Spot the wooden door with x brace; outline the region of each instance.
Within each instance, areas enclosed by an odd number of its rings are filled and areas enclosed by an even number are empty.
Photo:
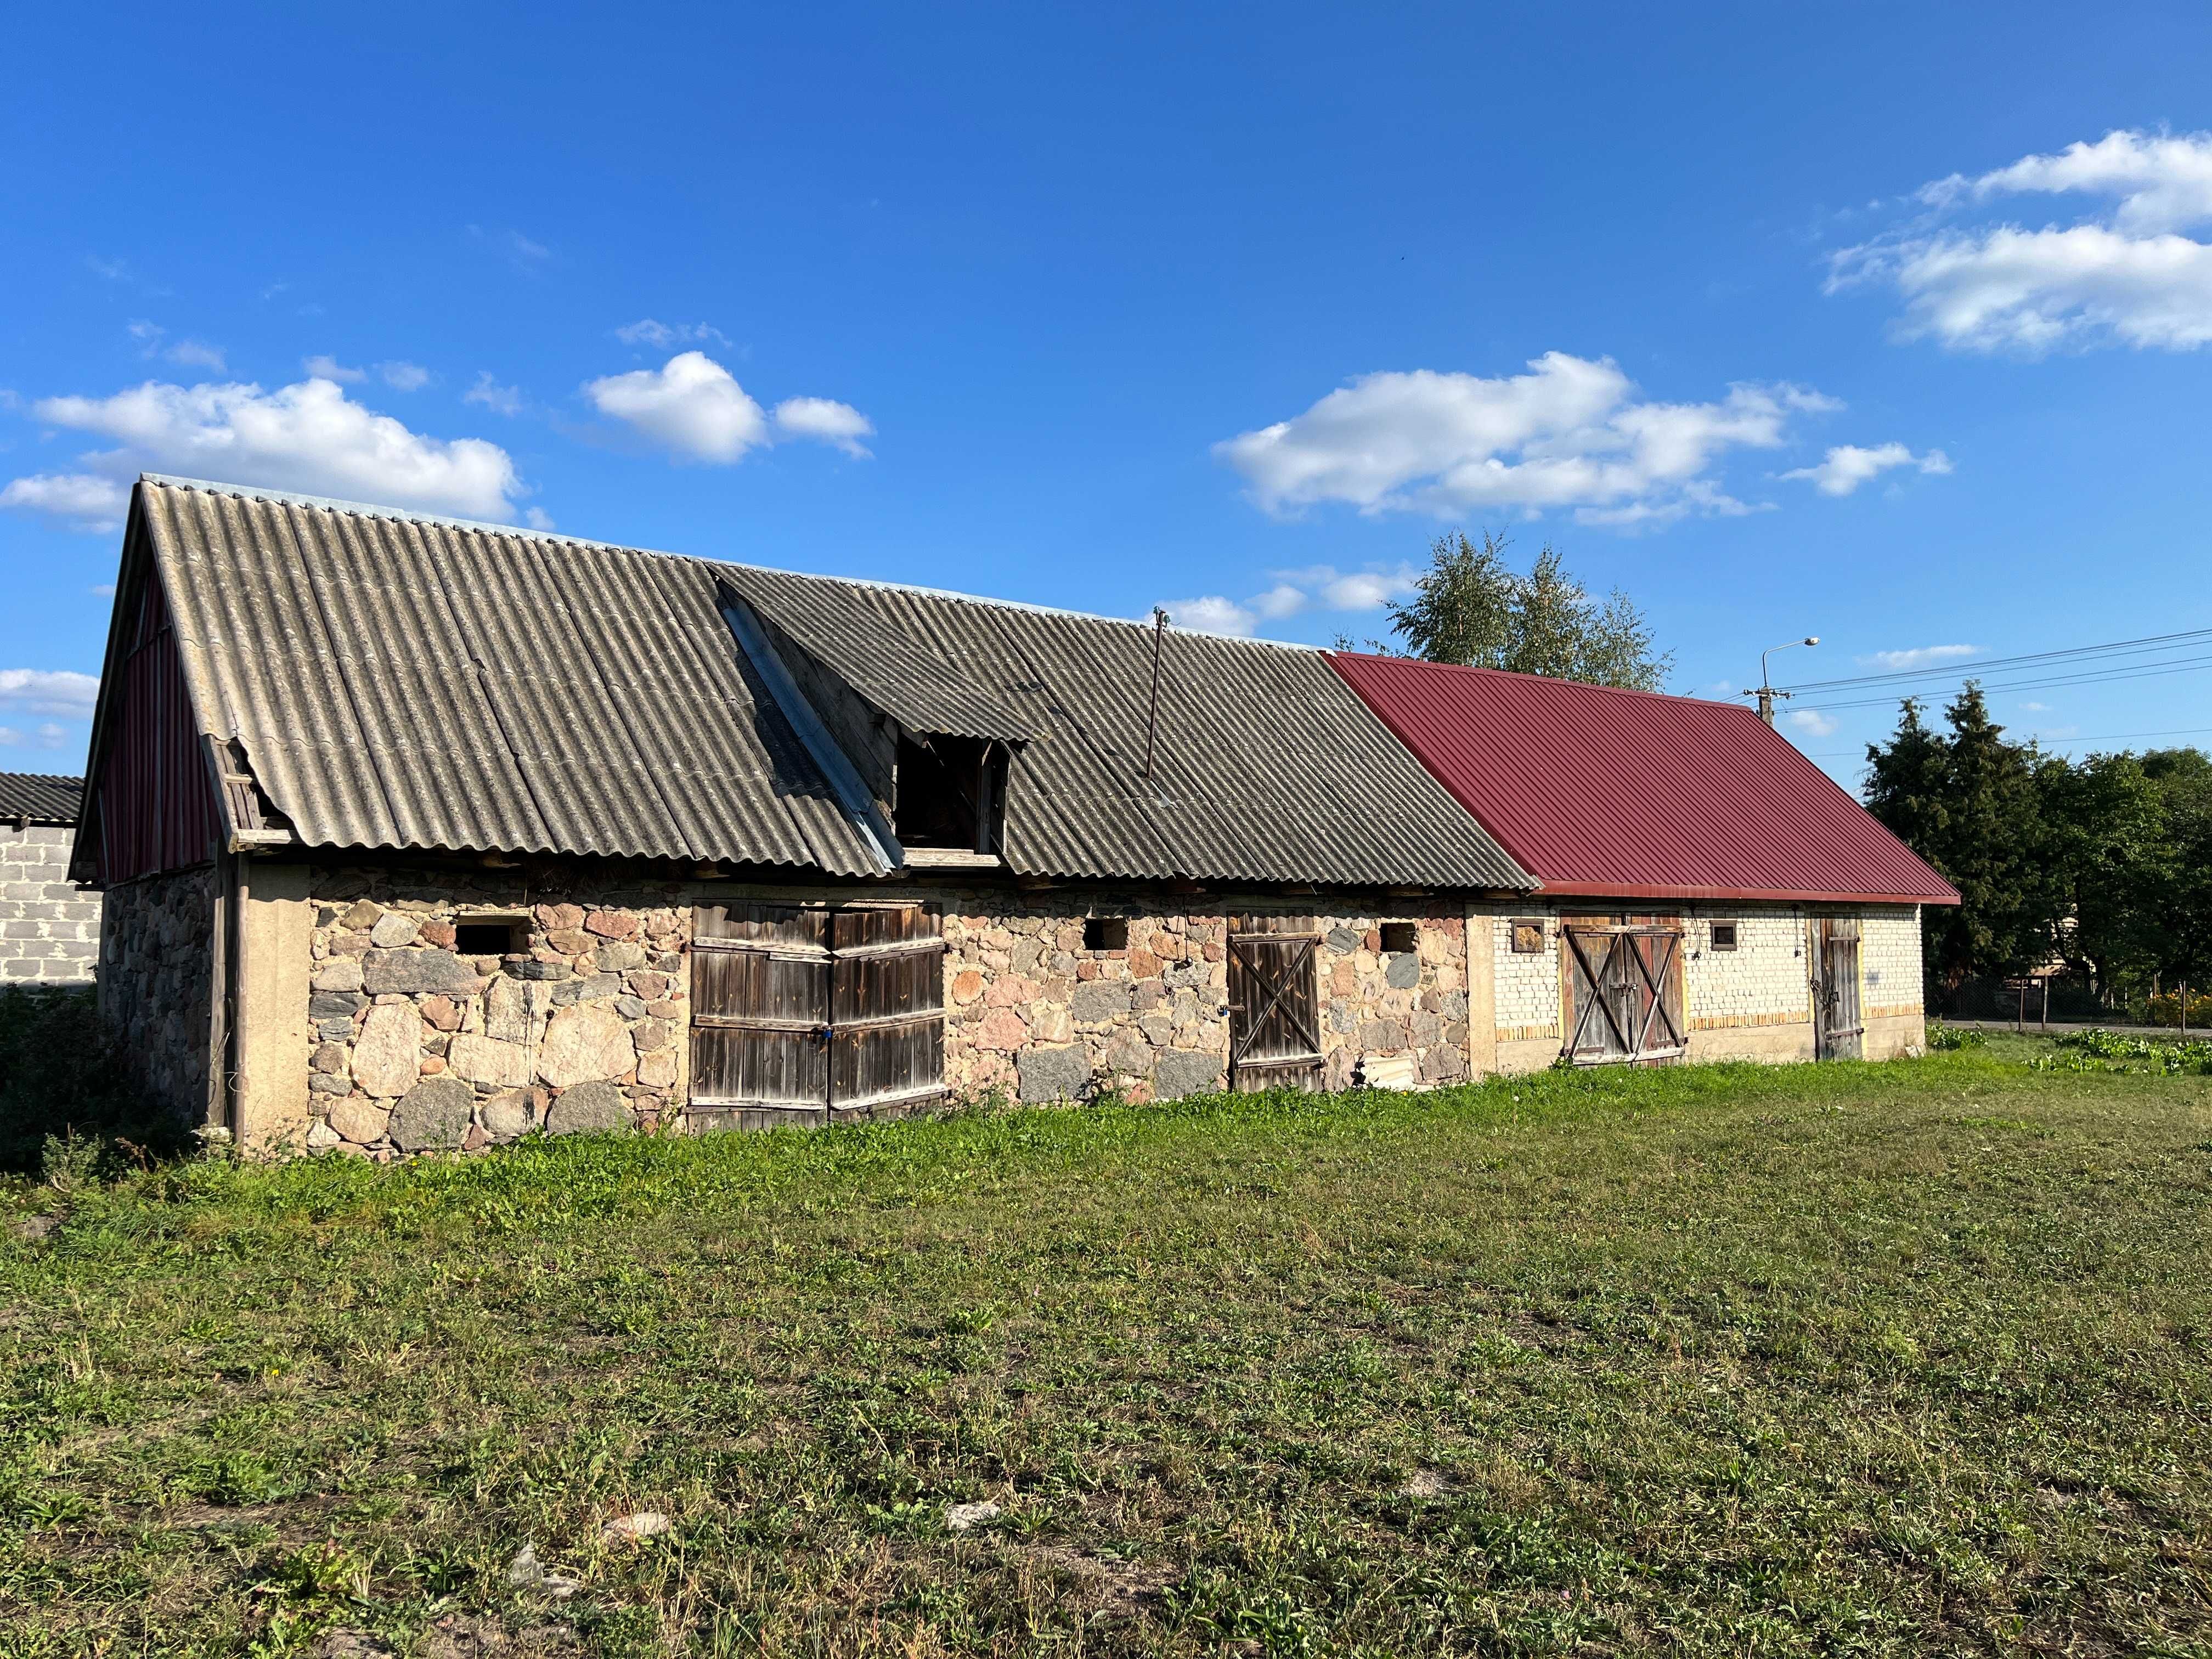
[[[1567,1054],[1574,1065],[1667,1063],[1680,1058],[1687,1049],[1682,992],[1682,923],[1679,917],[1566,918],[1561,930],[1562,984]]]
[[[1322,1079],[1316,956],[1321,927],[1314,917],[1230,916],[1227,960],[1230,1011],[1230,1074],[1231,1089],[1249,1092],[1276,1088],[1319,1090]]]

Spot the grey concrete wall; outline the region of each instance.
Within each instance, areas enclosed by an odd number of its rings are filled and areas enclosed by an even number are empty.
[[[21,828],[11,822],[0,823],[0,983],[86,984],[93,980],[99,955],[101,908],[100,893],[70,884],[67,872],[74,836],[70,829],[33,824]]]

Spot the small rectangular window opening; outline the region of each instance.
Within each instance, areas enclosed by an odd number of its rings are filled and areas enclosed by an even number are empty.
[[[1733,951],[1738,949],[1738,924],[1734,921],[1716,921],[1711,924],[1711,948],[1716,951]]]
[[[1126,918],[1094,916],[1086,919],[1084,927],[1084,948],[1087,951],[1122,951],[1127,948],[1128,923]]]
[[[526,950],[523,924],[510,919],[456,921],[454,951],[460,956],[503,956]]]
[[[1381,951],[1386,954],[1411,953],[1417,950],[1416,924],[1409,921],[1382,922],[1380,927]]]
[[[1511,951],[1516,953],[1527,954],[1540,953],[1544,950],[1545,926],[1540,921],[1516,920],[1511,923]]]

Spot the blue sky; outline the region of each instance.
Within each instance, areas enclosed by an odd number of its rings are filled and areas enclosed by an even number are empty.
[[[1948,665],[2212,626],[2204,586],[2212,468],[2212,13],[2201,6],[2057,7],[1039,8],[478,9],[388,4],[367,12],[299,8],[32,9],[13,18],[0,106],[0,769],[76,770],[105,635],[118,483],[142,467],[505,520],[606,540],[1137,616],[1163,600],[1184,621],[1313,642],[1384,632],[1378,609],[1443,529],[1489,526],[1643,604],[1678,661],[1671,689],[1711,696],[1753,683],[1760,647],[1814,632],[1823,645],[1777,659],[1777,680],[1853,677],[1943,647]],[[2075,749],[2212,738],[2212,716],[2203,672],[1997,694],[2000,718]],[[1790,733],[1847,781],[1890,709],[1804,709]]]

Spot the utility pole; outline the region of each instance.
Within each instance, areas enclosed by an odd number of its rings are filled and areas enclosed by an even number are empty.
[[[1795,694],[1786,690],[1778,690],[1772,686],[1767,659],[1777,651],[1798,646],[1816,647],[1820,642],[1819,636],[1808,636],[1802,639],[1788,641],[1763,652],[1761,659],[1761,684],[1759,687],[1746,690],[1742,694],[1758,698],[1757,711],[1760,719],[1771,727],[1775,723],[1775,700],[1790,698]]]

